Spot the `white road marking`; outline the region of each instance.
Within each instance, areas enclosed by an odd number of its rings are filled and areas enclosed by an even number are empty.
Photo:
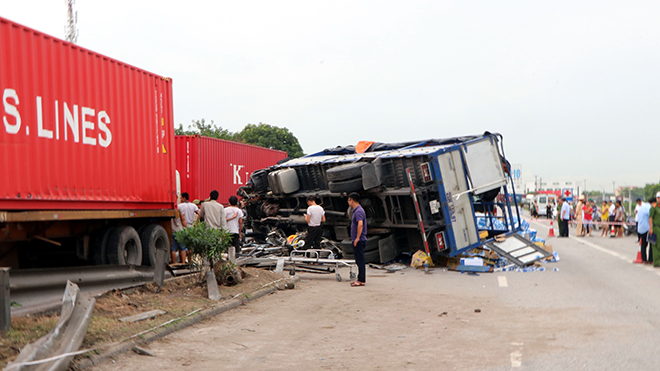
[[[498,282],[500,287],[508,287],[508,285],[507,278],[504,276],[498,276]]]
[[[510,353],[511,365],[513,368],[521,367],[522,363],[522,348],[523,344],[521,341],[520,343],[516,342],[512,342],[511,344],[516,347],[520,347],[519,348]]]
[[[598,250],[619,258],[626,261],[630,260],[627,256],[600,246],[596,244],[582,238],[572,237],[568,237],[574,240],[582,243]]]

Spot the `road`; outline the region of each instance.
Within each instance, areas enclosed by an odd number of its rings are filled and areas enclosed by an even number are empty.
[[[408,269],[391,274],[369,269],[366,287],[350,288],[347,282],[335,282],[334,276],[305,275],[295,290],[282,291],[172,335],[147,347],[156,357],[126,354],[97,366],[96,370],[281,370],[567,370],[659,370],[655,352],[660,344],[660,322],[655,310],[660,308],[660,269],[632,263],[638,249],[635,238],[548,238],[562,260],[547,264],[544,272],[498,272],[489,274],[469,275],[436,268],[428,276],[421,270]],[[548,235],[547,222],[531,222],[542,237]]]

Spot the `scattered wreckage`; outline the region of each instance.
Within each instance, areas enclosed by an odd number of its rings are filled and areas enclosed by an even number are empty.
[[[256,243],[242,251],[254,263],[256,258],[293,257],[299,249],[280,242],[285,236],[298,235],[306,229],[305,217],[307,196],[314,196],[325,211],[324,244],[334,259],[354,259],[349,231],[351,214],[347,201],[349,192],[358,192],[367,215],[368,237],[365,253],[366,263],[383,263],[395,260],[402,254],[410,256],[419,250],[423,251],[435,262],[440,262],[484,246],[519,266],[526,266],[551,256],[543,248],[523,236],[523,227],[513,188],[509,162],[505,159],[502,135],[487,132],[481,135],[398,143],[361,143],[357,146],[338,147],[290,160],[252,173],[249,183],[236,192],[246,201],[247,225]],[[273,239],[273,231],[279,231],[279,241]]]

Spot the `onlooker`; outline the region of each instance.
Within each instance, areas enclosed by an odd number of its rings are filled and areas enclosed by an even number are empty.
[[[217,202],[219,195],[218,190],[212,190],[208,201],[205,201],[200,212],[200,219],[203,219],[208,226],[215,229],[227,229],[227,224],[224,206]],[[233,263],[235,259],[235,255],[231,256],[231,251],[234,250],[232,245],[228,250],[228,259]]]
[[[538,221],[538,208],[537,201],[535,200],[533,200],[530,205],[530,214],[532,219],[537,219]]]
[[[562,235],[563,237],[562,231],[563,233],[562,224],[562,220],[561,211],[562,203],[560,198],[557,203],[555,212],[556,212],[557,225],[560,238]]]
[[[613,231],[615,231],[615,227],[614,223],[615,219],[615,206],[611,200],[607,203],[609,204],[608,213],[609,211],[608,222],[611,223],[607,226],[610,231],[610,237],[614,237]]]
[[[203,202],[198,199],[196,199],[192,201],[193,204],[197,206],[199,211],[194,215],[194,218],[193,222],[188,226],[191,226],[195,224],[200,221],[200,215],[199,210],[200,212],[203,205]]]
[[[171,221],[172,235],[171,254],[170,256],[172,264],[176,264],[176,252],[179,251],[181,263],[186,263],[187,248],[182,244],[177,241],[174,237],[174,233],[182,230],[188,227],[184,216],[177,207],[176,216]]]
[[[228,199],[230,206],[225,209],[226,219],[226,224],[227,228],[232,235],[232,245],[230,246],[230,250],[233,246],[234,250],[233,254],[235,257],[235,252],[240,250],[240,243],[241,235],[243,228],[243,212],[238,206],[238,199],[236,196],[232,196]],[[231,255],[231,252],[227,254]]]
[[[589,201],[586,201],[584,206],[583,209],[584,227],[584,231],[583,235],[587,235],[591,237],[592,236],[591,231],[591,227],[593,215],[593,202]]]
[[[561,217],[561,233],[560,237],[569,237],[569,235],[568,224],[570,219],[571,213],[571,209],[572,209],[569,203],[567,202],[565,197],[562,197],[561,202],[562,200]]]
[[[325,211],[321,206],[317,204],[314,196],[307,196],[307,202],[308,208],[305,217],[305,219],[308,225],[308,230],[305,239],[305,248],[310,248],[319,249],[323,231],[322,227],[320,226],[322,222],[325,222]]]
[[[366,269],[364,253],[364,249],[366,245],[366,237],[367,231],[366,218],[366,214],[359,202],[359,194],[354,192],[349,195],[348,204],[353,210],[351,225],[351,240],[353,243],[355,260],[358,267],[358,275],[357,280],[351,283],[351,287],[364,286],[366,283]]]
[[[576,234],[579,238],[580,237],[584,236],[583,221],[583,215],[584,199],[585,199],[584,195],[581,195],[577,204],[576,203],[575,212],[575,218],[577,225],[576,230]]]
[[[657,193],[655,200],[649,200],[650,202],[651,208],[649,212],[649,229],[648,236],[656,235],[660,234],[660,207],[658,207],[658,201],[660,201],[660,192]],[[660,251],[658,248],[658,240],[656,243],[652,244],[653,266],[660,269]]]
[[[601,225],[602,229],[601,236],[602,237],[606,236],[608,232],[608,223],[607,223],[609,219],[609,207],[606,201],[603,201],[601,209]]]
[[[642,200],[638,198],[636,200],[636,205],[634,210],[635,216],[635,224],[636,222],[635,230],[637,230],[639,221],[638,218],[638,212],[642,205]],[[640,237],[638,232],[638,244],[640,241]]]
[[[615,228],[616,230],[616,237],[623,237],[623,227],[622,223],[624,222],[625,214],[622,206],[621,201],[617,200],[616,202],[615,213],[615,221],[617,224]]]
[[[194,204],[189,201],[189,194],[185,192],[181,194],[182,203],[178,204],[178,210],[185,218],[186,223],[187,227],[191,227],[195,220],[195,216],[199,214],[199,208]]]
[[[640,203],[639,208],[636,207],[637,228],[638,238],[640,242],[641,257],[643,264],[651,264],[653,260],[653,254],[652,249],[649,249],[647,257],[647,238],[649,230],[649,216],[651,207],[650,202],[655,200],[650,198],[649,202]]]

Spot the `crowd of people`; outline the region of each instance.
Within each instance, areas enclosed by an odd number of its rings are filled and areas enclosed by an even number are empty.
[[[563,196],[558,206],[559,237],[569,237],[569,222],[573,220],[576,224],[577,237],[592,236],[593,227],[599,218],[602,228],[601,237],[623,237],[623,230],[626,223],[626,214],[621,202],[604,201],[599,209],[592,200],[586,200],[582,195],[576,205],[571,205]],[[660,248],[656,241],[657,235],[660,231],[660,191],[655,196],[645,201],[637,198],[634,213],[635,227],[628,223],[630,228],[634,228],[638,237],[637,242],[640,246],[641,263],[651,265],[660,269]]]
[[[181,194],[180,201],[177,207],[176,217],[172,219],[172,233],[177,232],[192,226],[196,223],[203,222],[207,224],[210,228],[227,230],[232,236],[231,244],[228,249],[228,261],[235,262],[235,253],[240,247],[240,242],[243,229],[243,224],[245,213],[239,205],[238,197],[234,196],[229,197],[229,206],[225,207],[218,202],[219,192],[214,189],[210,194],[209,198],[203,201],[198,200],[190,201],[189,194],[185,192]],[[178,251],[181,264],[187,262],[187,248],[172,236],[171,257],[171,262],[176,264]]]

